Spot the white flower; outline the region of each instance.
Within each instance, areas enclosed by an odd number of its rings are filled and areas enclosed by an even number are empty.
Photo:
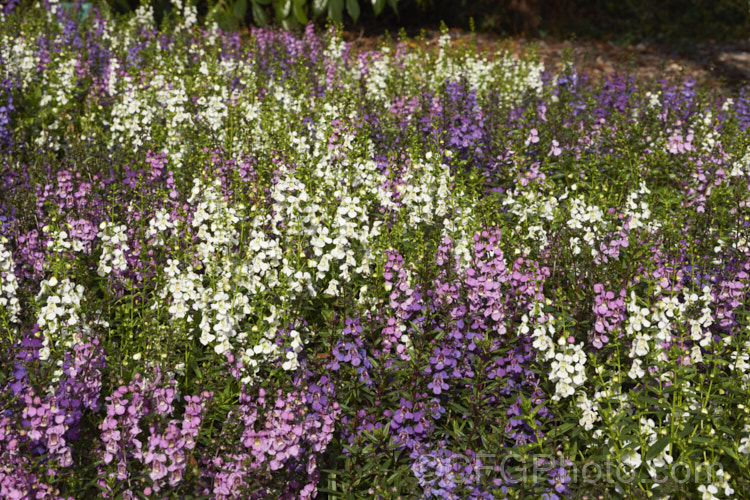
[[[327,288],[323,293],[326,295],[334,296],[338,296],[340,292],[339,289],[339,283],[336,279],[331,279]]]
[[[17,322],[21,311],[19,302],[17,296],[18,282],[14,272],[15,266],[11,252],[5,249],[1,241],[0,243],[0,309],[5,308],[8,314],[8,320],[11,322]]]
[[[694,363],[699,363],[703,361],[703,359],[700,345],[693,345],[690,352],[691,361]]]
[[[572,384],[567,380],[561,380],[557,382],[555,389],[555,394],[552,399],[555,400],[559,400],[573,395],[575,391]]]
[[[649,344],[650,336],[640,333],[638,333],[634,342],[633,342],[630,354],[630,357],[640,356],[644,356],[648,353],[650,349]]]
[[[45,361],[49,359],[51,353],[49,347],[45,346],[39,350],[39,358],[41,361]]]
[[[734,490],[729,483],[730,475],[731,474],[725,473],[723,469],[719,469],[716,473],[717,479],[716,485],[717,489],[723,489],[725,496],[731,497],[734,492]]]
[[[286,355],[287,360],[281,365],[284,370],[294,370],[299,367],[296,354],[290,351]]]
[[[628,376],[633,379],[637,380],[641,378],[645,375],[645,371],[642,367],[642,361],[639,359],[634,359],[630,371],[628,372]]]
[[[544,353],[548,351],[549,349],[554,347],[551,338],[545,335],[540,335],[533,341],[533,347],[539,351]]]
[[[702,493],[701,498],[703,500],[718,500],[718,497],[716,495],[718,491],[717,487],[713,485],[706,486],[701,484],[698,488],[698,491]]]
[[[203,330],[199,340],[203,345],[207,345],[211,342],[216,339],[215,335],[211,334],[209,330]]]
[[[584,410],[583,414],[578,423],[583,426],[586,431],[589,431],[593,429],[594,424],[599,418],[597,413],[591,409],[586,409],[588,410]]]
[[[223,337],[222,340],[214,345],[214,350],[217,354],[221,355],[227,352],[231,352],[231,345],[226,337]]]
[[[633,470],[639,468],[642,463],[641,453],[637,450],[632,450],[622,457],[622,462]]]
[[[750,437],[746,437],[748,436],[742,438],[740,442],[740,446],[738,447],[738,451],[743,454],[750,454]]]

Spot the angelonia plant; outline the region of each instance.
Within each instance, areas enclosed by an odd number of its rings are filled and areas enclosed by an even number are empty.
[[[243,35],[198,20],[186,2],[175,2],[176,13],[157,28],[148,6],[117,20],[92,7],[86,17],[54,0],[5,3],[0,20],[0,498],[16,499],[505,498],[741,498],[750,488],[750,146],[750,87],[733,92],[701,89],[692,80],[639,82],[622,73],[594,83],[571,64],[550,71],[531,52],[520,58],[454,43],[445,32],[435,50],[388,39],[374,50],[356,51],[335,31],[254,29]]]

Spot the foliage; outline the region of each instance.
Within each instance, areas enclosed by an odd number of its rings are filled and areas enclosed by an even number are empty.
[[[271,22],[288,29],[306,25],[310,22],[326,20],[339,24],[358,21],[363,10],[371,11],[372,15],[379,16],[387,6],[394,13],[398,13],[398,0],[367,0],[363,2],[359,0],[184,0],[184,4],[193,4],[201,15],[205,14],[209,22],[217,22],[224,29],[234,29],[246,23],[262,27]],[[151,5],[154,10],[158,23],[166,15],[172,14],[183,9],[183,1],[173,2],[166,0],[144,0],[146,4]],[[108,0],[122,11],[134,11],[140,4],[135,0]]]

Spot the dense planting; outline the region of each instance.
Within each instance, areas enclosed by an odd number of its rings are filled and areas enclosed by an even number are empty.
[[[83,21],[55,1],[20,14],[6,7],[0,31],[0,498],[398,498],[563,498],[580,496],[725,499],[750,488],[750,324],[746,304],[750,291],[750,103],[745,92],[729,97],[701,91],[689,81],[640,85],[622,74],[595,86],[570,66],[555,75],[529,56],[523,59],[452,47],[446,35],[435,53],[396,44],[357,54],[334,33],[255,31],[245,37],[197,24],[188,6],[176,23],[157,30],[148,8],[117,22],[94,10]]]

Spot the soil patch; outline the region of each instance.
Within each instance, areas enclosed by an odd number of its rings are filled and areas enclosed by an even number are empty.
[[[535,50],[548,69],[559,69],[566,58],[571,59],[596,82],[611,74],[627,71],[640,81],[646,83],[664,79],[674,79],[693,78],[697,84],[732,91],[750,83],[750,41],[716,44],[700,44],[691,49],[678,49],[644,43],[624,46],[605,41],[510,38],[503,38],[490,34],[473,34],[459,30],[450,30],[451,44],[465,44],[474,43],[481,49],[491,53],[502,47],[519,56],[527,50]],[[370,50],[382,43],[382,38],[349,31],[344,34],[344,40],[352,42],[354,50]],[[429,50],[436,50],[440,32],[435,30],[426,30],[423,38],[409,38],[406,43],[412,46],[422,46]]]

